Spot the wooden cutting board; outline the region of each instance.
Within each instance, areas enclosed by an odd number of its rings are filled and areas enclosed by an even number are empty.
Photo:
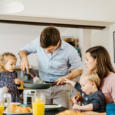
[[[71,110],[67,110],[63,112],[61,112],[55,115],[106,115],[106,113],[102,113],[94,112],[90,111],[92,112],[79,112]]]

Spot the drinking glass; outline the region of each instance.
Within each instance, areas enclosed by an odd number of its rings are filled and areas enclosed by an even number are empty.
[[[33,115],[44,115],[45,107],[45,95],[39,92],[38,94],[33,96],[32,101],[32,103]]]
[[[3,115],[4,107],[3,105],[0,105],[0,115]]]

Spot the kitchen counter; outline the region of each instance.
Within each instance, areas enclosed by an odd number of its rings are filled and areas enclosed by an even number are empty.
[[[55,110],[53,110],[45,111],[45,115],[55,115],[68,109],[64,108],[63,106],[62,108]],[[92,112],[80,112],[84,114],[82,115],[106,115],[106,113],[100,113],[94,112],[90,111]],[[2,114],[5,115],[9,115],[7,114]],[[67,115],[66,113],[65,115]],[[69,113],[68,115],[70,115]],[[10,115],[11,115],[11,114],[10,113]],[[26,113],[26,115],[27,115],[27,114]],[[30,114],[29,113],[29,115],[30,115]],[[62,114],[61,113],[61,115],[62,115]]]

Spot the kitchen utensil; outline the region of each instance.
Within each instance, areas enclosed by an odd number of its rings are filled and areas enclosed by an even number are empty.
[[[50,83],[41,83],[43,84],[39,83],[41,84],[37,84],[26,82],[24,82],[24,87],[34,89],[46,89],[50,87],[51,86],[53,85]]]
[[[56,110],[61,108],[63,106],[61,105],[45,105],[45,110],[47,111],[52,110]]]

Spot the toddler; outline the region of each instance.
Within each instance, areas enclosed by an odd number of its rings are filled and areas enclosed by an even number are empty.
[[[12,102],[19,102],[19,92],[17,88],[17,84],[18,85],[20,84],[20,80],[17,78],[17,74],[15,70],[16,66],[17,59],[15,55],[11,53],[8,52],[4,53],[0,56],[0,87],[7,87],[8,91],[11,95],[12,99],[11,98]]]
[[[91,111],[100,112],[104,112],[105,110],[105,100],[103,95],[101,91],[99,90],[98,89],[100,85],[100,79],[96,73],[92,72],[87,72],[89,73],[83,74],[80,78],[79,84],[77,81],[76,83],[73,81],[66,79],[65,82],[71,84],[73,86],[80,92],[82,97],[84,101],[84,105],[80,105],[76,104],[75,99],[74,97],[73,102],[73,109],[84,111]]]

